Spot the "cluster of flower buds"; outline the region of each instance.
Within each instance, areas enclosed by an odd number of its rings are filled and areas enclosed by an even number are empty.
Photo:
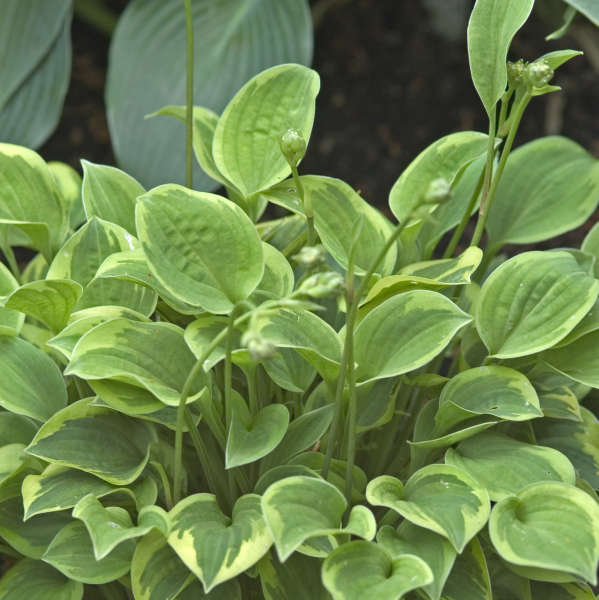
[[[275,354],[277,349],[275,345],[274,345],[263,337],[260,332],[251,328],[243,334],[241,342],[248,350],[253,360],[257,362],[273,357]]]
[[[314,274],[307,278],[299,287],[298,292],[312,298],[324,298],[335,297],[339,295],[344,291],[345,283],[343,277],[338,273],[331,271],[327,271]]]
[[[319,244],[315,246],[303,246],[298,253],[292,256],[292,259],[298,264],[310,269],[314,268],[323,264],[326,258],[326,252],[323,246]]]
[[[535,61],[531,63],[526,63],[521,59],[515,62],[507,62],[507,69],[508,81],[511,88],[517,88],[524,84],[536,88],[540,88],[548,84],[551,80],[554,74],[554,70],[545,60],[541,59]]]
[[[295,167],[305,155],[307,145],[305,140],[301,133],[294,129],[288,129],[281,137],[279,141],[281,151],[287,161],[291,166]]]

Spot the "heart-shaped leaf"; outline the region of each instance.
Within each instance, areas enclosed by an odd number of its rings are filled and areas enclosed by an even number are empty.
[[[195,364],[195,360],[183,337],[183,330],[173,324],[160,322],[145,323],[131,321],[127,319],[113,319],[97,326],[86,333],[77,344],[65,373],[78,376],[90,380],[97,379],[118,378],[122,381],[145,388],[167,405],[177,406],[187,377]],[[190,392],[193,399],[204,387],[200,377]],[[169,357],[168,361],[164,360],[165,355]]]
[[[202,581],[206,593],[219,584],[235,577],[259,561],[272,545],[272,539],[267,529],[260,506],[260,497],[251,493],[238,499],[234,506],[232,518],[225,516],[221,511],[214,496],[210,494],[194,494],[181,501],[170,511],[171,531],[168,542],[188,568]]]
[[[422,290],[416,290],[395,296],[387,300],[367,314],[358,325],[355,332],[355,359],[357,363],[356,376],[361,383],[377,379],[396,376],[413,370],[427,363],[444,349],[456,332],[470,322],[471,317],[461,310],[451,301],[439,293]]]
[[[557,348],[551,349],[543,353],[543,359],[556,370],[574,380],[594,388],[599,387],[599,375],[597,369],[599,361],[596,350],[599,337],[599,331],[594,331],[565,346],[561,346]]]
[[[19,414],[29,416],[39,421],[45,421],[62,408],[66,406],[67,400],[67,394],[65,385],[62,375],[53,360],[46,354],[31,344],[19,338],[3,336],[0,339],[0,355],[3,359],[0,363],[0,379],[3,383],[0,387],[0,405],[7,410]]]
[[[497,433],[485,432],[461,442],[456,449],[449,449],[445,456],[445,462],[467,472],[487,490],[491,500],[497,502],[510,495],[516,494],[528,484],[544,481],[560,481],[574,486],[576,479],[574,468],[566,456],[560,452],[551,448],[521,442]]]
[[[288,129],[296,129],[308,142],[313,125],[315,102],[320,86],[320,79],[316,72],[297,64],[284,64],[270,68],[255,76],[240,89],[225,109],[216,126],[212,150],[215,163],[220,173],[238,189],[245,198],[279,183],[292,173],[279,145],[279,139]]]
[[[20,600],[24,597],[33,599],[39,597],[40,589],[45,600],[81,600],[83,596],[83,585],[66,577],[49,565],[33,559],[23,559],[7,571],[0,580],[0,597],[4,600]]]
[[[442,591],[446,580],[452,570],[457,554],[452,545],[443,537],[426,529],[418,527],[408,521],[404,521],[397,530],[389,526],[382,526],[377,535],[377,542],[394,558],[407,554],[414,555],[422,559],[430,568],[434,577],[433,582],[423,586],[423,590],[431,600],[440,600]]]
[[[463,371],[451,379],[444,387],[441,393],[438,410],[435,419],[437,433],[445,433],[458,423],[479,415],[490,415],[504,420],[523,421],[543,416],[536,391],[527,378],[517,370],[506,367],[493,365],[494,366],[477,367]]]
[[[508,243],[527,244],[552,238],[577,227],[586,221],[595,209],[599,195],[599,162],[577,143],[564,137],[553,136],[537,139],[511,152],[491,207],[486,227],[491,245],[498,247]]]
[[[28,453],[53,463],[79,469],[97,476],[114,485],[125,485],[132,482],[139,477],[149,459],[150,447],[156,440],[156,433],[145,421],[130,418],[102,407],[90,406],[91,398],[75,402],[57,413],[42,426],[27,449]]]
[[[244,400],[239,396],[235,396],[232,405],[232,418],[228,434],[225,458],[227,469],[236,467],[253,462],[270,453],[282,440],[287,430],[289,422],[289,413],[286,407],[280,404],[273,404],[265,407],[254,416],[250,415]]]
[[[127,540],[102,560],[96,560],[90,538],[84,524],[79,521],[73,521],[61,529],[51,542],[42,559],[72,580],[90,584],[103,584],[117,579],[128,573],[132,556],[135,548],[135,540]]]
[[[533,8],[534,0],[507,0],[500,2],[493,0],[477,0],[471,15],[468,27],[468,53],[473,83],[488,114],[492,113],[497,102],[504,93],[507,83],[506,61],[508,49],[515,34],[527,19]],[[495,32],[491,39],[489,35],[491,31]]]
[[[594,304],[599,293],[599,283],[582,268],[570,253],[563,251],[542,252],[533,251],[520,254],[508,260],[493,272],[483,284],[476,313],[476,328],[489,351],[495,358],[512,358],[536,353],[551,347],[567,335],[582,319]]]
[[[515,496],[508,496],[494,506],[489,522],[489,532],[495,549],[506,561],[519,565],[564,571],[585,579],[594,585],[597,580],[597,563],[599,559],[599,507],[594,499],[581,490],[570,485],[556,482],[544,482],[530,485]]]
[[[133,177],[114,167],[96,164],[82,159],[82,164],[84,176],[82,186],[82,199],[86,215],[89,220],[93,215],[109,222],[119,225],[131,234],[136,236],[135,219],[135,203],[137,198],[145,193],[144,189]]]
[[[238,206],[221,196],[193,191],[177,185],[164,185],[150,191],[139,199],[136,209],[136,221],[138,234],[149,266],[154,277],[175,298],[213,313],[228,313],[236,303],[247,298],[262,279],[264,268],[262,244],[252,222]]]
[[[408,481],[404,487],[398,479],[390,476],[379,476],[369,483],[366,490],[366,497],[370,504],[391,508],[413,523],[440,534],[447,538],[458,552],[462,552],[467,543],[484,525],[487,521],[490,509],[489,497],[486,490],[467,473],[453,466],[432,464],[418,470]]]
[[[83,290],[82,286],[75,281],[64,279],[62,280],[44,280],[27,283],[11,293],[4,302],[4,306],[19,311],[44,323],[56,333],[64,328]]]
[[[334,600],[358,600],[366,597],[373,600],[399,600],[410,591],[429,584],[433,581],[433,575],[427,564],[417,556],[406,554],[393,558],[380,546],[372,542],[354,541],[343,545],[331,552],[324,562],[322,572],[323,583],[332,596]]]

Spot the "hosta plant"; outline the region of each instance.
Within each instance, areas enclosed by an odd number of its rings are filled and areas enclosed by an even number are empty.
[[[503,247],[545,241],[583,224],[599,200],[599,162],[572,140],[549,136],[511,150],[525,108],[536,96],[557,91],[551,76],[575,51],[552,52],[537,60],[506,63],[509,42],[531,12],[533,0],[477,0],[467,29],[472,78],[489,118],[489,132],[453,132],[427,147],[401,175],[389,194],[392,223],[342,180],[297,172],[311,133],[319,81],[317,73],[295,63],[273,67],[247,82],[220,115],[198,106],[193,109],[193,148],[203,170],[225,187],[228,198],[172,184],[148,190],[119,169],[83,162],[83,178],[19,145],[0,144],[0,244],[10,267],[0,268],[0,550],[5,554],[0,600],[171,599],[498,600],[592,600],[599,555],[599,424],[591,402],[599,383],[599,227],[592,228],[580,247],[506,254]],[[22,270],[11,247],[28,246],[37,252]],[[182,119],[186,108],[171,105],[160,112]]]

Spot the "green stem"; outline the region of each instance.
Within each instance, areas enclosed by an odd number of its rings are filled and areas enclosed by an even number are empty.
[[[467,208],[458,226],[454,232],[449,242],[443,255],[444,259],[452,257],[455,250],[469,221],[482,188],[485,177],[486,168],[481,174]]]
[[[314,245],[316,238],[316,233],[314,227],[314,223],[312,205],[310,195],[306,196],[304,190],[303,185],[299,177],[297,166],[290,165],[292,171],[293,179],[305,213],[307,225],[307,245],[310,246]]]
[[[337,383],[334,405],[334,414],[322,469],[323,479],[327,478],[334,450],[336,446],[343,412],[343,395],[348,358],[350,354],[350,341],[353,346],[353,331],[359,302],[367,286],[369,281],[389,250],[396,242],[410,220],[410,213],[403,222],[397,226],[382,248],[369,269],[362,279],[347,311],[346,326],[346,335]],[[351,328],[352,335],[347,335]]]
[[[306,230],[305,230],[286,247],[282,250],[282,254],[287,258],[291,255],[295,253],[298,249],[306,243],[307,238],[308,234]]]
[[[21,273],[12,248],[8,243],[2,247],[2,251],[6,258],[9,267],[13,275],[19,284],[21,284]]]
[[[229,316],[227,329],[224,368],[224,393],[225,415],[225,425],[227,436],[228,437],[232,419],[232,342],[234,329],[235,313],[235,309],[233,309]],[[236,495],[236,488],[233,469],[228,469],[227,475],[229,486],[230,494],[233,500]]]
[[[191,0],[184,0],[186,24],[186,185],[189,189],[193,187],[193,150],[192,146],[193,142],[193,83],[194,61],[194,41],[193,18]]]
[[[110,10],[101,0],[75,0],[74,5],[74,11],[77,17],[91,25],[98,30],[110,37],[113,33],[118,20],[117,15]]]
[[[498,185],[506,165],[513,143],[516,134],[524,112],[531,98],[530,93],[526,92],[520,99],[516,95],[515,104],[512,110],[514,112],[510,116],[511,123],[509,132],[504,145],[498,167],[486,196],[481,199],[481,207],[476,229],[472,239],[471,245],[478,245],[482,236]],[[485,203],[483,211],[483,199]]]
[[[347,357],[347,372],[349,387],[348,412],[348,426],[346,472],[345,493],[348,504],[351,502],[351,496],[353,477],[353,469],[355,461],[357,433],[357,408],[356,385],[354,363],[354,324],[352,321],[352,326],[347,329],[345,342],[348,348]],[[350,263],[347,275],[348,282],[347,289],[347,305],[354,304],[354,297],[353,282],[354,278],[353,269],[353,259]]]
[[[257,367],[253,365],[249,365],[244,371],[245,371],[248,389],[248,394],[250,413],[255,416],[258,412],[258,403],[257,380]]]
[[[503,130],[506,121],[508,106],[511,99],[515,90],[510,89],[505,92],[501,99],[501,105],[498,123],[497,130],[500,137],[503,137],[505,134]]]

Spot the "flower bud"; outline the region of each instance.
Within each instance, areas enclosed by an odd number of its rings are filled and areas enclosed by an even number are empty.
[[[528,81],[535,87],[539,88],[549,83],[553,76],[554,71],[548,63],[544,60],[541,60],[531,63],[527,67],[527,73]]]
[[[251,329],[244,333],[241,341],[244,346],[246,346],[253,360],[257,362],[273,357],[276,352],[276,347],[272,343],[268,341],[258,332]]]
[[[430,183],[424,195],[423,200],[423,204],[439,204],[448,201],[451,195],[451,185],[445,178],[437,178]]]
[[[514,62],[507,61],[507,75],[509,84],[512,88],[516,88],[522,84],[525,80],[526,70],[526,66],[523,60],[519,59],[518,61]]]
[[[303,246],[298,253],[292,256],[292,258],[295,262],[308,268],[313,268],[322,264],[326,257],[326,252],[321,244],[316,246]]]
[[[344,291],[344,278],[339,274],[332,271],[328,271],[312,275],[303,282],[298,291],[310,297],[317,298],[324,298],[337,296]]]
[[[303,157],[305,154],[307,146],[304,138],[301,133],[294,129],[288,129],[281,137],[279,141],[281,151],[289,164],[295,167]]]

